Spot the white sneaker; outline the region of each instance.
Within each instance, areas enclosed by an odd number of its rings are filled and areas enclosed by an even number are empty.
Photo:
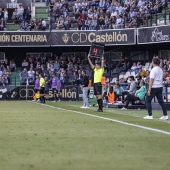
[[[86,108],[90,108],[87,106],[83,107]]]
[[[127,108],[123,107],[119,110],[127,110]]]
[[[34,102],[37,100],[32,100]]]
[[[81,106],[80,108],[85,108],[85,106]]]
[[[162,117],[158,119],[162,120],[168,120],[169,119],[168,115],[164,116],[162,116]]]
[[[39,102],[41,100],[39,99],[36,101]]]
[[[153,116],[150,116],[148,115],[142,118],[146,119],[150,119],[149,120],[153,119]]]

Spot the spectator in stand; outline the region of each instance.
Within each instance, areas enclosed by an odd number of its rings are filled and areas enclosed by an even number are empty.
[[[105,21],[103,15],[100,15],[99,20],[98,18],[98,23],[99,29],[104,29],[105,23]]]
[[[35,80],[35,70],[34,72],[33,67],[30,67],[30,70],[28,72],[28,81],[30,82],[34,82]]]
[[[36,25],[33,19],[31,18],[28,24],[28,28],[31,32],[33,28],[34,30],[36,26]]]
[[[43,18],[42,21],[42,30],[45,31],[47,26],[47,24],[45,20]]]
[[[61,9],[58,7],[57,6],[55,13],[55,20],[56,20],[60,17],[62,13],[61,14]]]
[[[104,95],[105,94],[106,103],[111,104],[115,103],[115,95],[112,85],[109,89],[109,91],[107,94],[105,91]]]
[[[0,9],[0,19],[4,18],[4,13],[1,7]]]
[[[11,60],[10,63],[10,68],[11,72],[15,72],[16,70],[16,65],[14,60]]]
[[[7,24],[8,16],[8,11],[5,7],[4,12],[4,16],[5,26]]]
[[[20,25],[20,30],[22,30],[27,31],[28,27],[29,27],[27,22],[24,20],[23,20]]]
[[[138,72],[138,68],[136,64],[136,62],[134,62],[130,70],[130,72],[133,72],[133,70],[136,74]]]
[[[135,76],[130,76],[129,79],[130,83],[129,90],[126,90],[122,92],[122,102],[123,104],[126,100],[126,98],[124,98],[124,96],[130,94],[128,93],[133,94],[135,94],[136,90],[136,83],[134,77]]]
[[[116,100],[120,101],[118,100],[120,100],[120,96],[122,96],[122,93],[124,90],[120,85],[118,82],[115,86],[114,92],[115,90],[115,96]]]
[[[5,24],[4,18],[1,18],[0,23],[0,31],[4,31],[5,27],[6,27]]]
[[[56,18],[56,29],[59,29],[64,27],[64,18],[61,14],[60,16],[57,20]]]
[[[25,59],[22,63],[22,69],[21,67],[22,71],[24,68],[28,69],[29,65],[29,64]]]
[[[28,73],[26,68],[24,68],[22,72],[19,74],[20,78],[21,84],[26,83],[27,83],[28,77]]]
[[[26,14],[25,19],[28,23],[30,21],[31,17],[31,12],[32,12],[29,6],[26,11]]]
[[[71,25],[70,18],[68,15],[65,19],[64,23],[63,23],[65,30],[69,30]]]
[[[139,87],[140,85],[140,89],[135,92],[135,94],[131,94],[129,93],[126,98],[126,103],[125,107],[124,107],[121,109],[119,110],[127,110],[127,108],[129,104],[130,101],[134,102],[133,103],[133,105],[135,101],[139,100],[143,100],[147,92],[147,91],[144,81],[141,81]]]
[[[19,20],[23,20],[24,8],[23,8],[21,3],[20,3],[18,8],[17,9],[17,15]]]

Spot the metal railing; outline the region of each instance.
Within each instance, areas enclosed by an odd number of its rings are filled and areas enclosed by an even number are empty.
[[[149,27],[153,26],[166,25],[170,24],[170,11],[165,11],[165,13],[159,13],[152,15],[151,15],[150,19],[147,20],[146,26]]]

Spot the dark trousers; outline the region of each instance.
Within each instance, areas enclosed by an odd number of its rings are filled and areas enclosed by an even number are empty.
[[[122,94],[122,101],[123,103],[125,99],[126,100],[124,97],[124,96],[129,94],[129,92],[127,91],[123,91]]]
[[[167,112],[164,101],[163,100],[162,92],[163,88],[161,87],[159,88],[152,88],[151,90],[151,94],[149,97],[147,94],[146,99],[146,104],[148,111],[148,115],[151,116],[152,114],[152,108],[151,103],[153,98],[156,96],[157,99],[159,104],[160,104],[161,107],[163,111],[163,115],[166,116],[167,114]]]
[[[140,100],[139,97],[134,96],[134,94],[131,94],[129,93],[126,98],[126,103],[125,108],[129,107],[128,106],[130,101],[134,102],[135,101]]]

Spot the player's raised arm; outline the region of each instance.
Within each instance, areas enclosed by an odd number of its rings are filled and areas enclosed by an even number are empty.
[[[90,65],[92,69],[94,69],[94,65],[92,63],[90,59],[90,54],[88,54],[88,60]]]

